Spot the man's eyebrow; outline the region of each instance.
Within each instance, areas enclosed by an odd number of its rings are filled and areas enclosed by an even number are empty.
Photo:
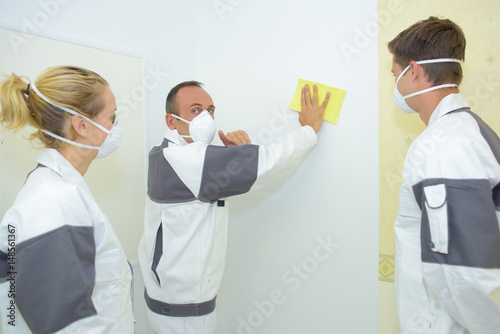
[[[199,103],[194,103],[190,105],[190,108],[196,106],[202,107],[203,106]],[[209,108],[214,108],[215,110],[215,106],[213,105],[209,105]]]

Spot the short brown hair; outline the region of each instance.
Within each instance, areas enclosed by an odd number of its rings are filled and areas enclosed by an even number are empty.
[[[388,43],[388,49],[394,56],[394,61],[403,68],[409,65],[410,61],[415,61],[442,58],[453,58],[465,61],[465,56],[466,40],[462,29],[452,21],[448,19],[441,19],[432,16],[425,20],[419,21],[397,35],[393,40]],[[451,83],[460,84],[463,77],[462,69],[460,63],[434,63],[422,65],[430,81],[436,85],[446,83]]]
[[[192,80],[193,81],[188,81],[182,82],[177,85],[171,89],[167,97],[166,102],[166,112],[170,114],[180,115],[178,113],[178,111],[175,102],[176,95],[181,88],[195,86],[201,88],[203,84],[200,82]]]

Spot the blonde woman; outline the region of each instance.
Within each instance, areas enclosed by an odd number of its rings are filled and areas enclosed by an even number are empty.
[[[31,172],[10,209],[6,213],[0,224],[0,293],[3,333],[134,333],[130,290],[132,274],[123,250],[107,218],[95,201],[83,178],[93,159],[108,155],[118,147],[121,137],[121,131],[115,119],[116,102],[107,82],[97,74],[81,67],[58,66],[46,70],[32,83],[26,78],[12,74],[0,83],[0,124],[7,129],[17,130],[29,124],[36,129],[30,138],[40,140],[45,147],[37,159],[38,166]]]

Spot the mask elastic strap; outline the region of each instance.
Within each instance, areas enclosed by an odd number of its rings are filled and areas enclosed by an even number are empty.
[[[192,123],[174,114],[170,114],[174,117],[189,124],[190,124]],[[193,137],[186,135],[182,135],[180,134],[178,135],[184,138],[191,138]]]
[[[438,59],[430,59],[426,60],[416,61],[417,64],[423,64],[434,63],[449,62],[453,62],[460,63],[461,61],[460,59],[450,58],[440,58]]]
[[[398,77],[395,84],[397,86],[398,83],[402,77],[406,72],[409,68],[410,65],[408,65],[401,73]]]
[[[424,90],[409,94],[402,97],[405,99],[418,95],[434,90],[450,87],[458,87],[458,85],[456,84],[441,84],[443,85],[434,86]],[[421,65],[422,64],[436,63],[453,62],[460,63],[461,61],[460,59],[450,58],[439,58],[437,59],[430,59],[426,60],[416,61],[416,63]],[[405,72],[409,69],[409,65],[408,65],[397,80],[398,81]]]
[[[44,133],[50,136],[67,143],[72,145],[77,146],[84,148],[90,149],[99,150],[99,147],[87,145],[75,142],[63,137],[57,135],[53,133],[46,130],[40,130]]]
[[[66,107],[62,106],[60,106],[52,102],[40,92],[37,88],[34,83],[31,83],[30,88],[31,89],[40,97],[45,101],[53,106],[54,106],[62,110],[74,115],[78,115],[81,116],[92,124],[108,134],[109,134],[110,130],[107,129],[101,125],[93,121],[84,115]]]
[[[409,94],[402,97],[405,99],[418,95],[431,91],[443,88],[452,87],[458,87],[458,85],[456,84],[441,84],[443,85],[434,86],[417,92]]]
[[[189,124],[192,123],[174,114],[171,114],[172,116]]]

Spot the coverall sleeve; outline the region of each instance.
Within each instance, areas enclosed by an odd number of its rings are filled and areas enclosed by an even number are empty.
[[[251,189],[255,189],[267,183],[281,174],[288,169],[292,169],[302,162],[317,142],[316,132],[310,127],[305,125],[284,138],[269,145],[241,145],[230,147],[210,146],[203,146],[199,143],[190,144],[185,147],[167,148],[164,153],[165,157],[182,181],[199,200],[206,202],[245,193]]]
[[[494,191],[500,185],[500,166],[487,142],[474,132],[469,130],[470,126],[464,129],[462,134],[450,134],[432,149],[426,149],[425,143],[412,153],[414,157],[425,156],[413,159],[413,190],[416,200],[422,211],[422,226],[421,241],[423,262],[428,262],[479,268],[500,268],[500,250],[499,209],[495,204],[498,194]]]
[[[472,332],[482,332],[486,328],[500,328],[500,246],[499,215],[496,194],[499,166],[491,148],[485,140],[461,134],[453,135],[432,150],[423,151],[426,155],[423,164],[414,166],[415,182],[413,186],[413,192],[422,212],[421,227],[421,245],[424,279],[427,285],[450,314]]]
[[[49,184],[46,188],[38,189],[27,202],[30,208],[25,205],[14,207],[7,213],[1,225],[14,227],[19,242],[15,249],[15,301],[19,312],[32,332],[41,334],[50,333],[88,332],[97,333],[111,333],[115,325],[113,319],[105,319],[100,317],[93,302],[92,297],[96,274],[95,267],[96,250],[92,220],[76,189],[52,189]],[[39,229],[46,232],[24,239],[27,229]],[[84,323],[93,323],[88,328]]]
[[[97,314],[91,299],[95,273],[94,263],[95,251],[92,227],[77,227],[65,225],[57,229],[19,244],[16,256],[17,260],[17,285],[16,304],[25,321],[34,333],[50,333],[55,332],[78,320]]]

